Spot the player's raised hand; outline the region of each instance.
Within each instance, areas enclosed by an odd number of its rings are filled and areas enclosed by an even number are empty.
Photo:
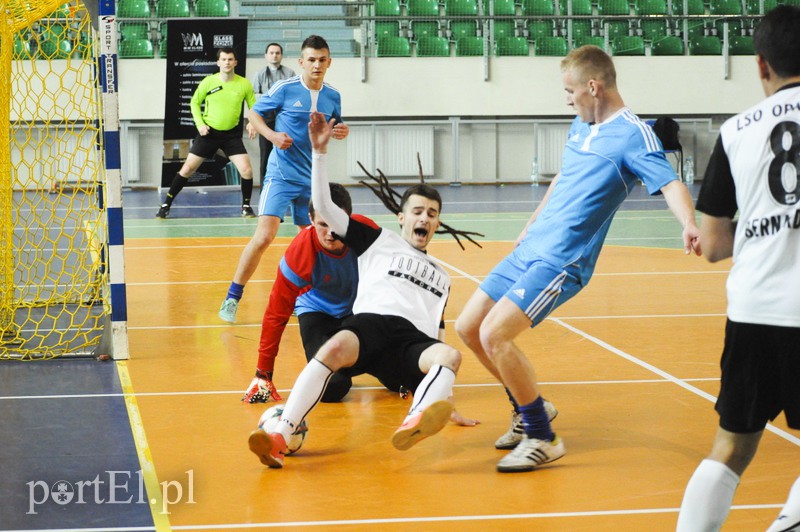
[[[326,121],[324,114],[317,112],[310,113],[309,130],[309,137],[311,141],[313,151],[320,153],[326,153],[327,149],[327,145],[332,135],[335,120],[333,117],[330,121]]]

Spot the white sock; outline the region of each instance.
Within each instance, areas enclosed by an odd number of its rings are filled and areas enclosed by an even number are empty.
[[[696,469],[687,486],[681,507],[676,532],[705,532],[718,531],[728,515],[735,491],[739,482],[739,477],[729,468],[725,464],[705,458]]]
[[[799,476],[790,490],[788,498],[777,519],[766,532],[781,532],[800,529],[800,478]]]
[[[316,359],[312,359],[301,372],[296,381],[287,401],[281,418],[281,422],[278,426],[278,431],[287,442],[289,437],[320,400],[330,379],[334,372]]]
[[[443,400],[447,400],[452,394],[452,389],[455,379],[455,373],[450,369],[437,364],[432,366],[428,373],[414,392],[413,402],[404,422],[410,418],[423,410],[432,403]]]

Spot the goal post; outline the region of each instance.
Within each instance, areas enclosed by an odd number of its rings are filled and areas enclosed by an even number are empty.
[[[100,0],[89,12],[80,0],[2,0],[4,23],[0,29],[0,60],[3,64],[0,85],[0,233],[0,359],[47,359],[62,356],[108,355],[116,359],[128,359],[126,293],[125,289],[116,61],[115,1]]]

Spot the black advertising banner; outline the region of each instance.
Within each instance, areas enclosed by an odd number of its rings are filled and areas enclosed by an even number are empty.
[[[191,112],[191,98],[202,79],[220,71],[216,63],[217,49],[230,47],[236,50],[237,64],[234,72],[244,78],[246,71],[247,20],[240,18],[183,18],[167,20],[166,88],[164,123],[164,153],[162,167],[161,187],[169,187],[175,175],[180,169],[189,152],[190,143],[198,134]],[[232,173],[224,171],[228,159],[222,157],[205,161],[189,179],[187,186],[211,186],[231,184]]]

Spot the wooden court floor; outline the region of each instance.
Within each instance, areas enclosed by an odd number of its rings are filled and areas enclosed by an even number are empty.
[[[463,346],[452,330],[452,321],[485,274],[512,247],[509,241],[483,241],[483,250],[470,246],[463,252],[452,240],[436,239],[428,251],[449,270],[454,282],[446,314],[449,341],[463,351],[464,361],[456,382],[455,398],[459,411],[482,422],[476,427],[451,426],[406,452],[395,451],[389,440],[410,405],[366,375],[355,379],[355,387],[341,404],[320,404],[307,419],[311,430],[301,452],[287,458],[284,470],[268,470],[247,450],[247,437],[266,406],[242,404],[240,398],[254,371],[261,318],[277,263],[289,238],[280,238],[266,254],[244,297],[235,327],[222,324],[215,315],[247,238],[131,238],[126,245],[131,361],[118,365],[133,422],[133,434],[151,486],[174,487],[164,498],[179,501],[168,507],[168,514],[151,507],[156,526],[162,530],[420,530],[673,531],[683,490],[696,465],[708,452],[718,422],[712,401],[717,392],[725,310],[724,287],[729,263],[713,265],[675,249],[606,245],[591,284],[541,326],[524,334],[518,342],[536,366],[545,396],[560,410],[553,428],[564,438],[568,454],[559,461],[527,474],[498,474],[494,467],[505,451],[494,450],[493,441],[507,429],[511,411],[502,389]],[[782,415],[763,439],[760,451],[742,481],[724,531],[765,530],[774,518],[798,472],[800,438],[787,432]],[[304,362],[295,320],[287,327],[274,379],[285,399]]]

